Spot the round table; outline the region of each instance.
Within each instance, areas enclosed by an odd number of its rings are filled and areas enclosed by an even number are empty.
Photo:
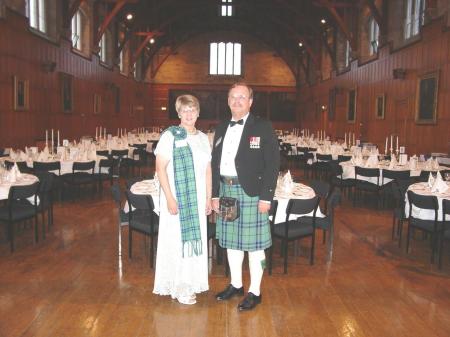
[[[38,181],[38,179],[36,176],[29,174],[22,173],[19,178],[17,177],[15,182],[11,182],[7,181],[3,178],[0,178],[0,200],[3,200],[8,199],[9,191],[12,186],[23,186],[30,185]]]
[[[438,192],[432,192],[427,182],[419,182],[409,186],[408,190],[412,191],[417,194],[422,195],[430,196],[431,195],[437,197],[439,205],[438,217],[438,221],[442,221],[442,199],[450,200],[450,182],[445,182],[449,187],[446,191],[442,193]],[[426,210],[418,208],[413,205],[412,211],[412,215],[416,218],[424,220],[434,220],[434,212],[430,210]],[[409,214],[409,209],[410,207],[407,195],[405,195],[405,214],[408,218]]]

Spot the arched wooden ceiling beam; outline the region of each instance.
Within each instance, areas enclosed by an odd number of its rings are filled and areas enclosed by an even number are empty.
[[[151,73],[153,78],[162,65],[167,59],[171,55],[176,52],[179,47],[194,36],[207,33],[203,29],[198,31],[194,31],[188,32],[183,38],[179,40],[175,43],[171,45],[171,50],[160,59]],[[258,35],[253,26],[245,22],[245,24],[248,24],[248,31],[235,31],[237,32],[246,34],[252,36],[257,39],[260,40],[269,46],[273,48],[271,41],[267,41],[264,34]],[[144,73],[147,73],[148,69],[152,63],[152,61],[155,56],[162,47],[167,45],[168,41],[162,42],[160,46],[155,46],[150,54],[147,62],[144,69]],[[282,51],[275,48],[274,49],[280,56],[291,71],[297,81],[296,67],[284,56]],[[168,38],[166,35],[166,39]]]
[[[119,0],[115,2],[114,1],[114,6],[112,10],[107,15],[104,19],[98,30],[93,43],[94,46],[98,46],[99,43],[102,37],[102,36],[113,19],[122,8],[125,5],[129,3],[137,3],[137,0]]]
[[[347,40],[349,41],[351,49],[356,52],[357,48],[356,41],[355,37],[350,31],[347,26],[347,25],[344,20],[337,11],[338,3],[330,1],[331,0],[319,0],[315,2],[317,3],[315,4],[326,7],[330,13],[332,15],[338,26],[344,34]],[[351,6],[346,6],[349,7]]]
[[[284,22],[272,16],[266,15],[265,14],[265,18],[273,23],[277,26],[282,28],[293,41],[295,45],[301,41],[304,45],[305,48],[312,59],[316,67],[320,67],[320,64],[317,55],[309,44],[305,36],[301,35],[294,30]],[[190,17],[192,12],[197,12],[197,9],[193,8],[187,11],[180,12],[166,21],[156,28],[159,31],[163,32],[173,23],[180,21],[186,17]],[[233,20],[244,22],[238,17],[234,17]]]
[[[151,32],[139,32],[135,33],[135,35],[142,36],[144,36],[144,39],[140,44],[133,55],[132,58],[130,65],[130,68],[132,68],[138,59],[139,56],[146,45],[153,37],[160,36],[162,35],[162,33],[157,31],[153,31]]]
[[[187,16],[200,12],[198,9],[204,9],[207,7],[216,7],[220,6],[220,2],[212,2],[209,0],[203,0],[197,1],[192,5],[185,8],[174,11],[175,15],[158,24],[154,28],[162,31],[166,25],[167,26]],[[146,14],[146,10],[141,10],[135,14],[137,14],[136,23],[140,23],[133,26],[130,32],[126,33],[124,39],[117,49],[117,57],[132,35],[133,31],[143,29],[142,24],[145,24],[145,20],[141,17]],[[312,31],[316,36],[318,30],[310,18],[304,15],[297,10],[296,13],[296,23],[306,27],[308,31]],[[262,8],[267,9],[260,13],[270,13],[270,8],[275,8],[275,6],[270,6],[267,4],[257,4],[244,2],[232,5],[236,7],[247,7],[252,6],[252,8]],[[179,0],[171,0],[167,1],[163,1],[158,3],[157,7],[152,9],[154,11],[158,11],[164,7],[168,7],[173,4],[179,3]],[[283,6],[279,6],[289,12],[293,12],[286,1],[283,1]],[[147,5],[147,10],[150,10],[148,3]],[[220,20],[220,17],[216,18]]]

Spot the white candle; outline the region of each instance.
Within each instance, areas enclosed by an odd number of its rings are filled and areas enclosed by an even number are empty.
[[[388,150],[388,137],[386,137],[385,146],[385,153],[387,156]]]
[[[45,135],[46,133],[46,138],[45,142],[47,149],[48,147],[48,131],[46,128]]]
[[[58,129],[57,134],[57,145],[59,148],[60,144],[60,132]]]
[[[51,135],[51,144],[52,152],[53,154],[54,139],[54,131],[52,128]]]
[[[356,144],[355,139],[355,133],[353,133],[353,145],[355,145]]]
[[[106,141],[106,128],[104,128],[104,138]]]
[[[397,135],[396,140],[396,150],[398,153],[399,149],[399,141],[397,140],[399,140]]]
[[[393,135],[391,135],[390,144],[390,149],[392,153],[393,147]]]
[[[98,127],[96,127],[95,130],[95,138],[97,141],[98,136],[97,138],[98,134]]]

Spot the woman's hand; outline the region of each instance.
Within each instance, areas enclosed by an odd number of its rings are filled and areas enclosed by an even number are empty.
[[[172,197],[167,199],[167,206],[168,210],[171,215],[175,215],[178,214],[178,204],[176,200]]]
[[[207,198],[206,200],[206,204],[205,211],[206,215],[210,215],[212,211],[212,205],[211,198]]]

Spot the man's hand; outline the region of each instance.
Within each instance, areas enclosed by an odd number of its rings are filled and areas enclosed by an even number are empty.
[[[219,211],[219,199],[217,198],[213,199],[212,200],[212,208],[217,214]]]
[[[271,207],[271,204],[266,202],[260,201],[259,200],[258,207],[258,211],[261,213],[268,213]]]

